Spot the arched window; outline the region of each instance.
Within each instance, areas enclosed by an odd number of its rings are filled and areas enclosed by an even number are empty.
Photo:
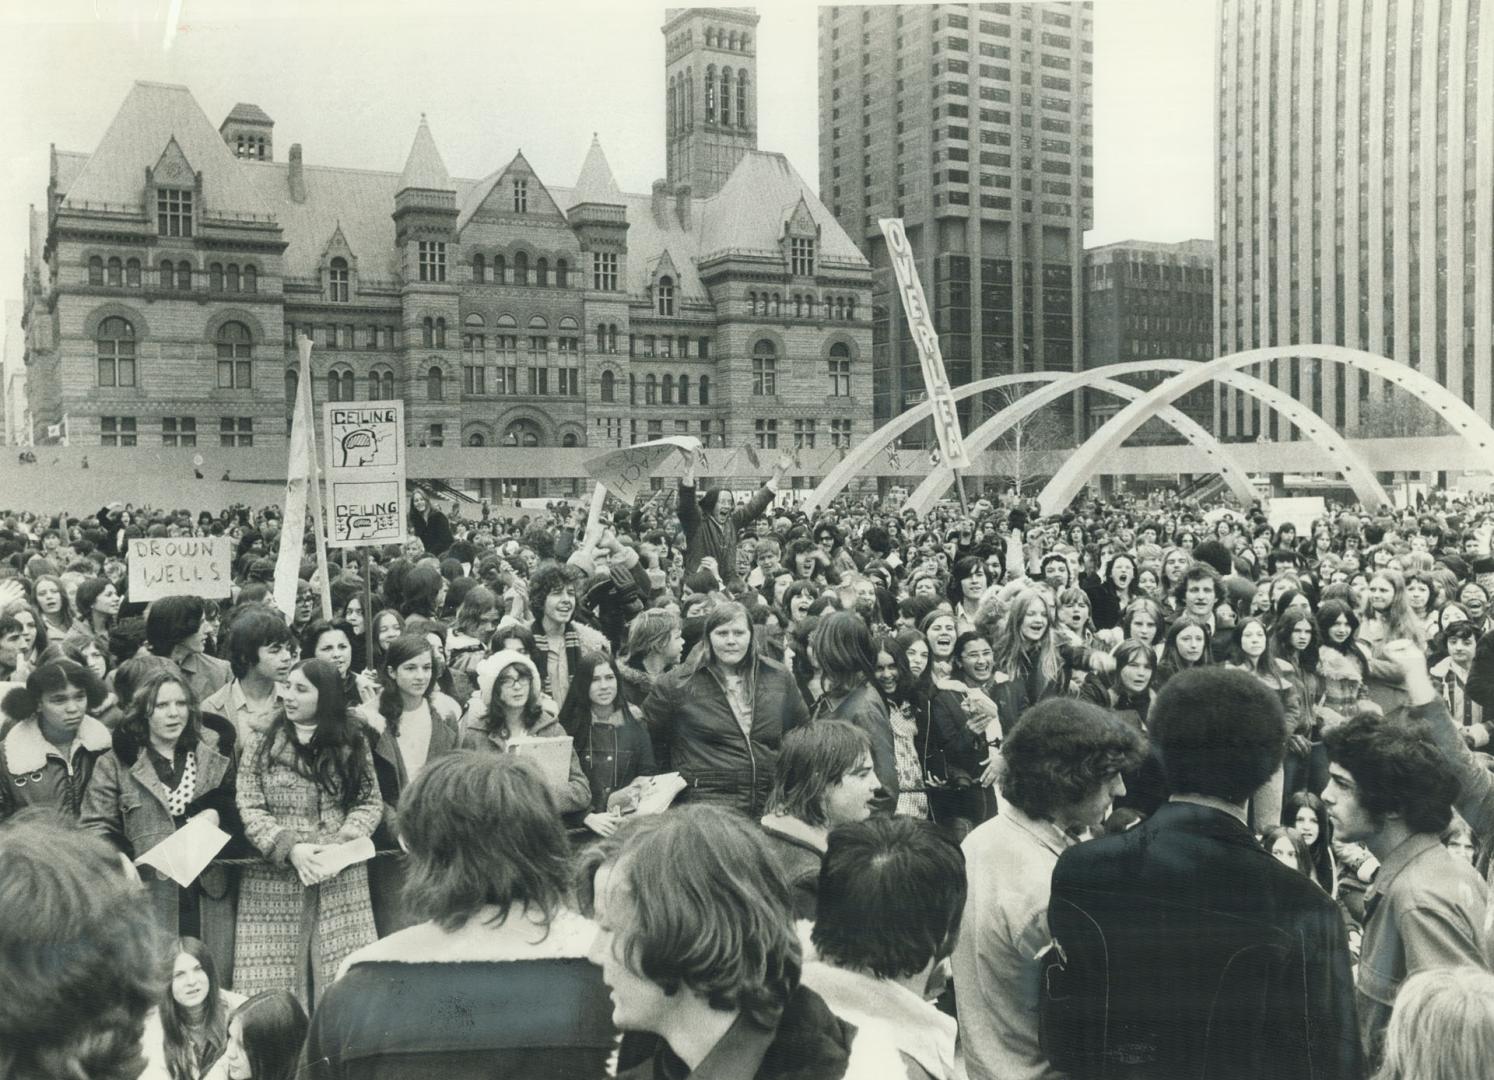
[[[776,347],[770,339],[765,338],[758,340],[754,346],[752,356],[752,395],[757,396],[773,396],[777,394],[777,364]]]
[[[329,268],[329,299],[334,302],[348,302],[350,298],[349,291],[349,269],[347,261],[340,257],[336,257],[331,260]]]
[[[108,260],[107,269],[107,282],[109,286],[120,287],[123,283],[123,265],[121,260],[117,257],[112,257]]]
[[[598,353],[604,353],[606,350],[606,334],[607,330],[606,325],[599,323],[596,328],[596,349]]]
[[[291,428],[295,410],[299,381],[297,368],[287,367],[284,374],[284,381],[286,420],[287,431]]]
[[[430,317],[424,317],[422,325],[422,345],[428,348],[434,346],[434,319]]]
[[[668,405],[674,403],[674,379],[672,374],[664,374],[662,381],[662,396],[661,403]]]
[[[472,264],[473,272],[473,281],[476,283],[485,283],[486,279],[486,260],[484,254],[478,253],[473,256]]]
[[[699,405],[710,405],[710,380],[708,375],[701,375],[699,383]]]
[[[538,426],[534,421],[526,419],[520,419],[512,422],[507,428],[503,437],[502,444],[506,446],[517,447],[537,447],[541,445],[542,434]]]
[[[88,264],[88,283],[93,286],[102,286],[104,282],[104,262],[101,256],[92,256]],[[171,264],[167,262],[162,264],[166,271],[166,278],[168,285]]]
[[[433,366],[428,369],[427,378],[426,396],[428,401],[444,401],[444,386],[442,369],[438,366]]]
[[[687,67],[685,74],[685,128],[688,130],[693,127],[693,99],[695,82],[693,76],[693,67]]]
[[[485,446],[485,436],[480,432],[472,432],[467,439],[467,445],[470,447],[481,447]]]
[[[837,296],[834,300],[834,318],[838,320],[843,319],[845,315],[845,311],[844,298]]]
[[[171,290],[174,286],[174,277],[175,269],[172,260],[162,259],[158,266],[158,280],[159,288],[163,290]],[[100,259],[100,276],[102,273],[102,263]]]
[[[772,298],[772,314],[775,316],[781,316],[782,312],[782,306],[781,295],[775,292]]]
[[[555,283],[558,288],[568,288],[569,267],[567,259],[558,259],[556,266],[556,276]]]
[[[230,263],[226,268],[225,282],[227,291],[236,293],[241,291],[241,278],[239,265],[235,263]]]
[[[816,297],[812,294],[805,294],[806,317],[814,320],[816,311]]]
[[[518,321],[510,314],[505,313],[500,315],[495,322],[495,326],[500,329],[518,329]]]
[[[549,284],[549,264],[546,258],[542,257],[536,260],[535,267],[535,285],[546,288]]]
[[[492,266],[492,283],[501,285],[506,283],[506,261],[504,255],[493,255]]]
[[[679,376],[678,383],[678,403],[682,405],[689,405],[689,375],[683,373]]]
[[[558,328],[563,331],[577,332],[579,329],[579,325],[576,319],[570,315],[563,315],[559,321]]]
[[[368,394],[369,400],[388,400],[393,398],[393,372],[386,369],[374,369],[369,372],[368,379]]]
[[[658,279],[655,292],[657,314],[661,316],[673,316],[675,312],[675,290],[673,278],[669,276],[663,276]]]
[[[521,251],[515,254],[514,263],[514,284],[522,286],[529,284],[528,273],[528,258],[527,253]]]
[[[723,68],[720,77],[720,120],[723,125],[730,125],[732,120],[731,98],[733,81],[731,68]]]
[[[658,388],[656,376],[653,374],[648,374],[645,378],[645,404],[650,405],[658,404]]]
[[[667,121],[668,134],[673,135],[677,129],[676,102],[676,78],[671,76],[668,83],[667,94]]]
[[[133,325],[126,319],[119,317],[110,317],[101,321],[96,337],[98,385],[102,387],[135,386],[135,367],[136,345]]]
[[[757,312],[757,293],[754,291],[749,293],[749,313],[755,315]]]
[[[628,376],[629,404],[632,405],[637,404],[637,385],[636,376],[631,373]]]
[[[707,27],[705,31],[705,43],[707,48],[714,48],[716,43],[716,34],[714,28]]]
[[[728,32],[727,39],[727,49],[731,51],[735,51],[737,47],[737,34],[734,30]]]
[[[440,348],[446,348],[446,322],[443,316],[435,319],[435,347]]]
[[[610,354],[616,354],[618,349],[618,330],[616,324],[608,324],[608,333],[607,352]]]
[[[177,289],[181,291],[192,291],[192,271],[191,264],[187,261],[183,260],[178,262],[176,275]]]
[[[248,329],[242,322],[229,321],[222,324],[217,333],[216,343],[218,382],[219,389],[246,389],[252,387],[252,338]]]
[[[794,294],[793,299],[795,317],[802,317],[804,313],[803,308],[803,297],[799,294]]]
[[[601,401],[607,403],[611,403],[615,401],[615,385],[616,379],[615,375],[611,370],[601,372]]]
[[[577,435],[573,432],[567,432],[562,437],[562,447],[569,448],[575,448],[580,444]]]
[[[529,320],[527,326],[528,330],[541,331],[548,330],[549,326],[548,322],[542,315],[534,315]]]
[[[747,93],[747,72],[744,68],[738,70],[737,85],[736,108],[737,119],[736,124],[739,128],[748,126]],[[743,46],[745,50],[745,36]]]
[[[333,368],[328,375],[327,400],[337,402],[355,400],[354,374],[348,367]]]
[[[209,290],[215,293],[222,292],[224,288],[224,272],[222,264],[216,262],[209,265]]]
[[[846,301],[846,305],[845,318],[852,321],[855,317],[855,297],[849,297]]]
[[[248,293],[257,293],[257,268],[251,264],[244,267],[244,291]]]
[[[705,118],[707,122],[714,122],[716,118],[716,71],[714,65],[709,65],[706,70],[705,77]]]
[[[126,285],[133,287],[140,287],[142,279],[142,265],[139,259],[132,258],[126,262]]]
[[[472,313],[464,318],[464,327],[467,332],[482,332],[485,327],[485,321],[481,314],[476,313]]]

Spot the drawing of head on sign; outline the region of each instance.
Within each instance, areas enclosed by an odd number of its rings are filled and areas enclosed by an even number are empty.
[[[357,467],[373,463],[378,455],[378,434],[370,427],[359,427],[346,432],[341,436],[339,444],[340,458],[339,467]]]

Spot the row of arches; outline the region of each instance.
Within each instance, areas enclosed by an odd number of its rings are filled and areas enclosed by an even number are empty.
[[[146,286],[145,269],[139,258],[107,257],[95,255],[88,259],[88,284],[92,286],[137,288]],[[213,262],[206,269],[208,290],[212,292],[258,293],[258,272],[257,265]],[[153,284],[164,290],[191,291],[197,272],[188,260],[161,259],[155,268]]]
[[[503,253],[475,253],[472,257],[472,279],[474,283],[504,284],[522,286],[570,288],[571,284],[571,266],[566,258],[557,259],[553,265],[547,257],[540,256],[531,261],[529,254],[522,250],[513,253],[511,258]]]
[[[726,30],[714,27],[707,27],[704,32],[706,47],[734,51],[748,51],[750,43],[750,36],[747,32],[734,29]]]
[[[804,318],[814,319],[818,317],[840,321],[847,321],[856,319],[856,297],[839,296],[825,297],[822,301],[812,293],[791,294],[787,309],[781,293],[749,291],[748,295],[749,315]]]
[[[691,377],[683,372],[677,378],[672,374],[665,373],[661,378],[651,373],[642,377],[643,404],[652,405],[691,404]],[[618,380],[616,373],[610,370],[604,370],[601,375],[600,398],[603,403],[613,403],[617,402]],[[709,375],[702,375],[698,377],[695,405],[711,405],[711,381]],[[628,374],[628,404],[639,404],[638,395],[639,381],[636,375]]]
[[[521,417],[506,424],[497,445],[504,447],[534,448],[547,445],[547,436],[541,425],[533,419]],[[491,439],[491,428],[484,424],[469,424],[464,432],[463,442],[466,447],[486,447]],[[559,445],[564,448],[574,448],[581,445],[580,436],[576,431],[561,432]]]
[[[466,316],[463,324],[465,333],[480,333],[488,327],[484,316],[478,313],[471,313]],[[497,330],[517,330],[521,326],[516,317],[508,313],[502,313],[495,318],[493,325]],[[543,316],[537,314],[530,317],[525,325],[527,329],[535,331],[545,331],[550,329],[550,321]],[[580,328],[579,323],[573,315],[564,315],[557,321],[556,328],[562,331],[577,332]]]
[[[718,73],[714,65],[709,65],[706,69],[704,80],[704,105],[706,122],[746,128],[748,124],[748,73],[746,67],[734,71],[729,67],[722,67]]]

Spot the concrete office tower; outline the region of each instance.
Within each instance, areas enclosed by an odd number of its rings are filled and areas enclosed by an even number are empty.
[[[1082,232],[1092,224],[1092,15],[1090,3],[822,6],[819,13],[820,194],[874,267],[874,423],[879,425],[922,399],[924,385],[877,220],[902,217],[938,328],[949,379],[954,386],[992,375],[1031,370],[1076,370],[1082,367]],[[977,402],[963,403],[967,426]]]
[[[1217,7],[1217,137],[1218,277],[1216,346],[1220,354],[1258,346],[1316,342],[1355,347],[1395,359],[1430,375],[1490,419],[1494,277],[1494,11],[1486,0],[1219,0]],[[1301,359],[1277,362],[1264,374],[1343,431],[1358,432],[1367,406],[1385,385],[1334,364]],[[1254,438],[1261,430],[1261,407],[1232,391],[1219,392],[1217,430],[1223,437]],[[1265,435],[1284,438],[1287,430],[1269,415]]]
[[[1120,363],[1162,358],[1204,361],[1213,357],[1214,244],[1208,240],[1197,239],[1174,243],[1128,240],[1085,250],[1084,348],[1086,369]],[[1090,393],[1085,418],[1085,434],[1091,434],[1118,411],[1124,404],[1110,395]],[[1212,424],[1212,388],[1203,386],[1174,403],[1206,428]],[[1153,420],[1130,441],[1181,442],[1181,437],[1168,425]],[[1164,373],[1127,378],[1133,385],[1152,387],[1168,376]]]

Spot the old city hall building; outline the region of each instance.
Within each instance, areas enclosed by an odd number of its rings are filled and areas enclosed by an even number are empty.
[[[481,180],[452,178],[423,117],[400,174],[308,164],[299,145],[277,160],[272,119],[255,105],[240,104],[215,128],[186,87],[137,82],[96,148],[86,154],[53,150],[45,209],[33,208],[24,300],[28,394],[36,437],[66,416],[69,442],[87,446],[282,446],[297,377],[295,337],[310,334],[315,400],[404,400],[411,441],[430,446],[613,446],[687,432],[717,446],[833,448],[867,436],[871,421],[871,268],[832,215],[783,155],[757,150],[755,13],[735,8],[670,11],[664,28],[668,176],[643,195],[622,192],[596,139],[572,187],[551,187],[518,154]]]

